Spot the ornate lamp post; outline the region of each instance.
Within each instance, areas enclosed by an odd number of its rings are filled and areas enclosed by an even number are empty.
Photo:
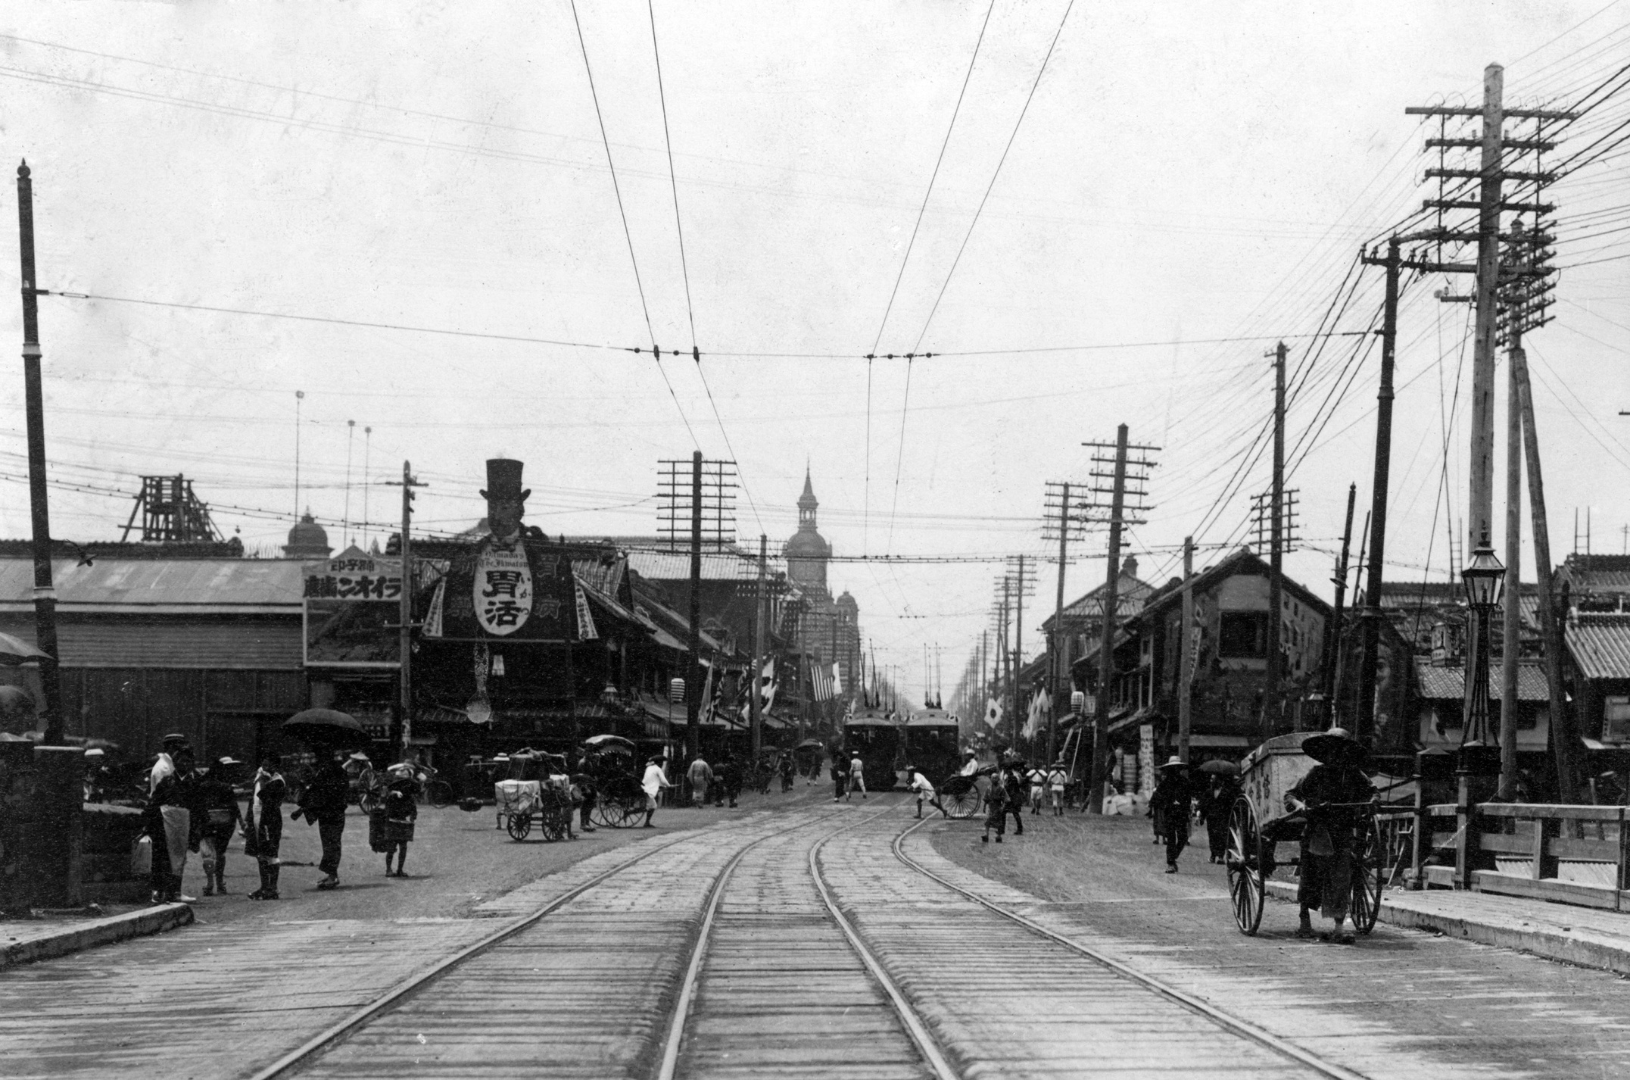
[[[1495,556],[1485,532],[1462,574],[1468,605],[1472,615],[1470,647],[1471,677],[1466,684],[1461,749],[1497,745],[1490,732],[1489,715],[1490,651],[1489,643],[1490,615],[1500,604],[1506,570]]]
[[[1489,700],[1490,666],[1489,629],[1492,612],[1500,604],[1506,570],[1495,556],[1485,531],[1462,575],[1469,610],[1468,631],[1469,676],[1465,686],[1462,735],[1456,772],[1457,786],[1457,823],[1461,838],[1470,837],[1473,815],[1472,778],[1494,775],[1498,769],[1498,742],[1491,737],[1489,722]],[[1459,888],[1471,888],[1474,866],[1468,850],[1463,847],[1457,856]],[[1508,655],[1507,662],[1514,662],[1514,657]]]

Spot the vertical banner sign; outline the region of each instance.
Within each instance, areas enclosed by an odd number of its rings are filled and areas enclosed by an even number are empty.
[[[1139,793],[1146,796],[1152,795],[1154,786],[1154,725],[1144,724],[1139,726],[1139,743],[1138,762],[1140,783],[1139,784]]]
[[[578,621],[578,640],[597,640],[599,636],[584,590],[580,584],[574,582]]]

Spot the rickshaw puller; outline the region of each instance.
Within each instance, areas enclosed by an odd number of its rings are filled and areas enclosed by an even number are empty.
[[[1352,944],[1356,937],[1346,922],[1353,889],[1354,848],[1359,812],[1346,804],[1367,803],[1375,797],[1374,785],[1360,769],[1367,752],[1345,729],[1335,727],[1324,733],[1308,737],[1302,744],[1302,751],[1319,763],[1285,795],[1286,809],[1308,813],[1300,847],[1301,867],[1298,891],[1299,913],[1298,938],[1314,937],[1310,914],[1315,906],[1335,924],[1327,939],[1342,944]]]

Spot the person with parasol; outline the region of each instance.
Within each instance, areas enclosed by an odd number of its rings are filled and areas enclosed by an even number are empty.
[[[318,866],[324,875],[316,887],[325,891],[337,888],[346,811],[349,801],[349,779],[338,758],[342,753],[367,744],[369,739],[359,722],[346,713],[324,708],[303,710],[282,724],[283,731],[305,741],[316,757],[316,773],[303,793],[291,820],[302,817],[318,827],[322,853]]]
[[[1235,763],[1215,758],[1202,764],[1199,771],[1208,775],[1208,782],[1198,796],[1200,814],[1206,825],[1211,863],[1220,864],[1225,861],[1229,818],[1234,804],[1241,792],[1238,780],[1239,767]]]
[[[1361,768],[1367,756],[1366,749],[1339,726],[1309,737],[1302,742],[1302,751],[1318,763],[1283,797],[1287,811],[1305,813],[1307,820],[1301,842],[1298,937],[1311,938],[1314,934],[1309,913],[1316,906],[1335,926],[1325,940],[1351,945],[1356,937],[1346,921],[1353,888],[1353,861],[1360,806],[1375,800],[1375,788]]]

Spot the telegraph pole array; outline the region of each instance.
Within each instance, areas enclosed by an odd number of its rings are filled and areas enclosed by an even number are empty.
[[[687,760],[699,753],[702,682],[701,669],[701,555],[705,545],[719,551],[734,542],[735,462],[720,460],[705,460],[699,450],[688,460],[667,458],[659,462],[659,535],[667,540],[670,550],[678,550],[680,523],[688,518],[690,564],[688,670],[685,691],[687,715]]]
[[[1059,545],[1054,627],[1048,648],[1053,661],[1052,682],[1052,707],[1048,733],[1047,762],[1055,761],[1057,720],[1060,710],[1068,703],[1071,684],[1067,643],[1063,614],[1068,540],[1084,540],[1089,526],[1103,523],[1103,516],[1094,514],[1089,494],[1091,485],[1050,481],[1046,483],[1043,535],[1045,540],[1057,540]]]
[[[1019,731],[1019,717],[1022,701],[1019,675],[1023,664],[1022,651],[1022,639],[1024,599],[1035,595],[1035,563],[1022,554],[1008,557],[1008,569],[1003,578],[1004,595],[1010,598],[1015,617],[1015,630],[1012,647],[1008,651],[1008,685],[1011,708],[1010,721],[1010,745],[1017,742]]]
[[[1252,497],[1252,550],[1259,556],[1271,555],[1273,545],[1272,504],[1272,492],[1263,492]],[[1283,490],[1283,496],[1279,518],[1280,550],[1281,555],[1295,552],[1300,538],[1298,534],[1299,489],[1288,489]]]
[[[1389,242],[1389,280],[1395,279],[1398,265],[1424,272],[1473,275],[1475,288],[1469,295],[1437,294],[1442,301],[1474,303],[1475,320],[1467,547],[1491,545],[1494,429],[1493,409],[1495,352],[1502,344],[1510,348],[1509,391],[1517,406],[1508,410],[1508,495],[1506,603],[1513,610],[1517,605],[1519,539],[1509,504],[1520,501],[1521,442],[1528,442],[1542,619],[1549,605],[1548,537],[1541,539],[1544,515],[1532,416],[1521,407],[1528,390],[1520,334],[1544,324],[1555,275],[1548,248],[1555,238],[1549,219],[1555,208],[1540,197],[1558,175],[1544,168],[1543,155],[1556,147],[1549,135],[1579,114],[1564,110],[1506,108],[1503,101],[1503,67],[1494,63],[1485,68],[1481,107],[1428,106],[1407,108],[1405,113],[1437,118],[1439,136],[1427,139],[1427,148],[1438,150],[1439,163],[1425,175],[1438,181],[1438,197],[1423,204],[1437,214],[1430,228]],[[1500,739],[1502,750],[1501,795],[1512,795],[1515,777],[1515,637],[1508,637]],[[1477,657],[1491,630],[1474,611],[1468,639],[1463,742],[1484,742],[1487,732],[1474,729],[1483,718],[1475,704],[1483,690],[1475,687]],[[1553,703],[1553,715],[1561,727],[1553,742],[1562,800],[1575,798],[1570,725],[1565,711]],[[1366,668],[1361,673],[1361,718],[1367,725],[1373,716],[1373,665],[1366,632]],[[1448,127],[1455,120],[1481,118],[1477,137],[1450,136]],[[1450,158],[1455,151],[1478,151],[1478,167]],[[1556,664],[1557,639],[1547,631],[1548,664]],[[1398,239],[1422,246],[1401,259],[1397,253]],[[1378,573],[1372,573],[1371,611],[1379,601]],[[1381,543],[1372,541],[1372,569],[1381,556]],[[1475,243],[1475,262],[1456,255]],[[1379,541],[1385,522],[1372,516],[1372,526]],[[1477,181],[1477,198],[1465,198],[1469,181]],[[1506,128],[1513,121],[1527,128],[1508,135]],[[1389,281],[1389,306],[1395,306],[1394,285]],[[1475,212],[1475,228],[1460,212]]]
[[[1118,610],[1117,584],[1120,572],[1120,551],[1124,527],[1146,523],[1145,514],[1154,507],[1146,502],[1148,473],[1156,464],[1150,455],[1159,451],[1159,447],[1129,443],[1128,425],[1120,424],[1115,443],[1089,442],[1082,444],[1093,450],[1093,510],[1107,510],[1109,537],[1106,584],[1103,596],[1098,688],[1096,699],[1088,805],[1091,812],[1102,813],[1101,793],[1105,779],[1105,760],[1114,634]]]

